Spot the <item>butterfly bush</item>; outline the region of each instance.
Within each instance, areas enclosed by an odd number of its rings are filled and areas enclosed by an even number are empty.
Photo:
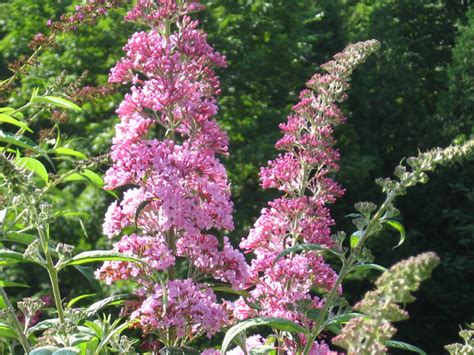
[[[318,297],[311,295],[311,290],[317,288],[328,291],[333,287],[338,275],[317,251],[298,255],[291,254],[281,257],[283,251],[300,243],[317,244],[329,248],[337,247],[331,236],[331,227],[335,224],[327,206],[343,194],[344,189],[330,177],[338,168],[339,152],[334,148],[335,140],[333,136],[334,128],[345,122],[345,117],[336,105],[347,97],[345,93],[349,86],[349,78],[354,68],[361,63],[379,46],[378,42],[372,40],[348,46],[344,51],[336,55],[333,60],[321,66],[327,74],[316,74],[307,83],[308,89],[303,90],[300,95],[300,102],[293,107],[293,112],[285,123],[280,125],[283,136],[274,146],[283,152],[265,167],[261,169],[260,178],[262,189],[275,188],[283,192],[283,196],[269,203],[268,207],[264,209],[247,238],[243,239],[240,245],[242,249],[255,255],[250,268],[251,281],[256,286],[251,292],[252,299],[259,304],[260,310],[251,307],[243,298],[238,301],[234,311],[236,318],[243,319],[259,315],[284,318],[310,326],[312,321],[300,311],[303,304],[310,305],[314,308],[321,308],[324,301]]]
[[[103,230],[109,238],[121,238],[113,246],[117,252],[142,258],[146,265],[117,261],[106,262],[96,274],[108,284],[120,280],[133,280],[139,284],[136,293],[137,299],[126,305],[131,317],[145,333],[154,333],[165,346],[182,346],[198,336],[214,334],[230,321],[230,305],[219,301],[211,288],[205,282],[208,278],[230,283],[236,290],[247,283],[248,267],[242,254],[233,248],[226,237],[222,242],[212,232],[219,230],[231,230],[233,225],[229,183],[225,169],[217,158],[217,154],[227,154],[228,139],[214,119],[218,109],[215,98],[220,93],[219,81],[212,67],[224,67],[227,61],[208,44],[205,33],[198,29],[198,21],[191,19],[190,14],[203,8],[198,1],[184,1],[164,0],[157,1],[139,0],[127,15],[127,20],[146,24],[151,30],[134,33],[124,48],[126,54],[111,71],[109,83],[131,84],[131,89],[117,110],[121,122],[117,124],[111,154],[113,165],[106,173],[106,189],[124,189],[122,201],[112,203],[106,214]],[[187,278],[178,280],[176,267],[179,262],[188,268]]]

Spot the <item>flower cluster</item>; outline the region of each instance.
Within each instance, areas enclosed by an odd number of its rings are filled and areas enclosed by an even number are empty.
[[[243,250],[256,254],[250,270],[255,287],[251,292],[252,299],[260,305],[260,310],[251,308],[243,299],[237,300],[234,312],[236,317],[243,319],[254,315],[283,317],[309,326],[312,321],[304,316],[301,307],[321,308],[323,301],[310,293],[315,288],[330,290],[337,279],[337,275],[318,253],[313,251],[299,255],[292,253],[277,259],[284,250],[299,244],[317,244],[330,248],[335,247],[330,228],[334,223],[327,206],[343,194],[343,189],[330,177],[338,168],[339,153],[334,147],[335,141],[333,134],[334,128],[346,120],[336,104],[346,98],[345,92],[349,87],[349,77],[355,67],[377,48],[377,41],[368,41],[349,46],[322,67],[328,73],[314,75],[307,84],[310,89],[303,90],[300,95],[301,101],[293,107],[293,113],[288,117],[288,121],[279,125],[284,135],[276,144],[276,148],[284,152],[261,170],[260,176],[262,188],[276,188],[286,194],[268,204],[255,224],[248,237],[243,240],[240,245]]]
[[[229,283],[236,288],[245,284],[248,278],[248,268],[243,255],[232,247],[226,238],[221,243],[210,230],[231,230],[233,226],[230,190],[225,169],[215,155],[227,153],[228,138],[213,119],[218,110],[215,97],[219,92],[219,80],[211,67],[225,65],[225,58],[214,50],[207,42],[206,35],[197,28],[198,22],[191,19],[188,14],[201,8],[197,1],[139,0],[127,16],[128,20],[143,22],[151,26],[151,31],[135,33],[124,48],[126,54],[111,71],[109,83],[132,83],[131,89],[118,109],[120,121],[117,125],[111,155],[114,164],[106,174],[106,188],[127,187],[120,202],[115,202],[109,207],[104,224],[104,231],[110,239],[125,234],[114,249],[125,254],[140,257],[147,262],[146,266],[114,261],[106,263],[98,272],[99,277],[109,283],[116,280],[133,279],[141,285],[137,293],[140,300],[131,311],[131,316],[144,331],[154,333],[165,346],[184,345],[192,338],[205,333],[210,336],[228,321],[227,306],[219,305],[213,291],[201,281],[209,277]],[[178,280],[175,264],[187,259],[188,279]],[[162,134],[162,139],[153,138],[154,133]],[[125,233],[123,229],[135,231]]]
[[[126,2],[123,0],[88,0],[86,5],[76,5],[74,13],[69,15],[65,14],[62,15],[58,21],[47,20],[47,25],[53,33],[62,32],[68,32],[76,30],[80,24],[91,23],[106,14],[108,10],[119,7]]]

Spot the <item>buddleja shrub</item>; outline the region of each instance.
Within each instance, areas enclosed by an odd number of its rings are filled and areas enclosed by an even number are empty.
[[[28,104],[19,108],[2,107],[0,121],[7,131],[0,134],[3,204],[0,212],[2,232],[1,267],[17,267],[19,263],[33,263],[47,271],[54,297],[51,318],[37,323],[37,314],[49,299],[27,298],[13,305],[4,288],[23,286],[2,278],[0,337],[10,353],[18,352],[18,344],[26,354],[70,354],[132,353],[143,348],[145,340],[154,353],[253,354],[332,354],[328,338],[334,333],[333,343],[351,354],[387,352],[389,346],[422,353],[422,349],[391,339],[395,332],[392,323],[408,316],[399,305],[413,300],[411,294],[436,266],[438,259],[432,252],[401,262],[388,270],[374,263],[366,244],[367,240],[387,226],[399,230],[402,244],[405,234],[403,226],[393,218],[399,214],[393,202],[411,186],[428,181],[426,172],[473,153],[474,142],[420,154],[395,170],[396,179],[377,180],[387,198],[380,206],[370,202],[358,203],[352,217],[356,230],[347,238],[344,232],[333,233],[335,223],[328,208],[345,190],[331,178],[338,168],[339,155],[333,136],[334,129],[346,120],[337,105],[347,97],[351,73],[380,47],[376,40],[352,44],[321,67],[326,73],[312,76],[287,122],[280,125],[283,135],[275,147],[283,152],[260,172],[262,188],[277,188],[283,195],[269,203],[240,247],[246,253],[254,255],[250,263],[220,234],[233,228],[231,195],[226,172],[218,158],[227,153],[228,138],[215,121],[219,81],[213,68],[225,66],[225,58],[208,45],[206,36],[191,15],[204,7],[196,0],[138,0],[125,18],[149,28],[132,36],[124,49],[126,54],[111,71],[108,83],[132,86],[117,110],[119,117],[110,157],[113,162],[103,181],[94,171],[102,159],[90,159],[62,143],[58,124],[53,124],[58,136],[38,144],[25,136],[38,116],[52,107],[80,111],[75,103],[79,91],[72,92],[63,84],[44,90],[35,90]],[[56,209],[50,194],[77,180],[87,180],[121,196],[111,204],[105,217],[104,233],[116,242],[112,251],[90,251],[74,255],[73,248],[50,233],[50,225],[62,216],[76,212]],[[109,285],[118,281],[134,283],[134,294],[113,296],[81,309],[74,306],[91,295],[79,295],[66,303],[59,291],[60,271],[67,267],[78,267],[87,275],[83,264],[105,261],[95,276]],[[66,32],[105,13],[105,9],[120,5],[121,1],[91,1],[71,16],[50,24],[51,35],[37,35],[35,53],[53,42],[55,33]],[[374,291],[369,292],[352,308],[344,298],[342,284],[348,274],[369,269],[383,271]],[[211,338],[221,332],[226,332],[221,347],[196,350],[197,344],[211,343]],[[35,62],[28,59],[2,87],[9,86]],[[101,310],[110,303],[123,305],[119,318]],[[69,161],[58,166],[52,158],[67,157]],[[230,292],[232,300],[217,296]],[[265,333],[255,335],[256,326]],[[12,125],[20,129],[10,134]],[[450,350],[463,347],[451,345]]]

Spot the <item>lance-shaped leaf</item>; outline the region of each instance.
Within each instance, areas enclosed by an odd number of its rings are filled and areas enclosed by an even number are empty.
[[[13,117],[20,119],[23,119],[24,117],[23,113],[14,108],[10,107],[0,107],[0,113]]]
[[[63,182],[78,181],[89,181],[91,182],[100,188],[103,188],[104,184],[102,177],[101,177],[96,173],[91,170],[87,169],[84,169],[84,170],[78,173],[73,173],[64,178]]]
[[[351,270],[352,271],[357,271],[376,270],[381,271],[383,272],[387,270],[386,268],[380,265],[372,263],[368,263],[366,264],[360,264],[352,267]]]
[[[42,148],[38,146],[35,142],[28,138],[24,136],[17,136],[12,134],[6,133],[0,130],[0,141],[8,144],[13,145],[26,149],[30,150],[42,156],[50,163],[53,168],[55,166],[50,158]]]
[[[76,104],[68,100],[61,97],[53,96],[36,96],[31,99],[31,102],[34,103],[45,104],[49,104],[54,106],[72,110],[77,112],[81,112],[81,108]]]
[[[278,255],[275,259],[273,263],[275,264],[276,262],[287,255],[291,254],[292,253],[304,252],[313,251],[323,251],[328,252],[340,258],[340,254],[333,250],[323,245],[317,244],[300,244],[286,249]]]
[[[118,304],[115,302],[121,302],[132,297],[130,294],[119,294],[121,295],[116,295],[108,297],[93,304],[87,308],[86,313],[88,317],[92,317],[94,315],[100,310],[107,306],[115,304]]]
[[[1,241],[5,241],[18,243],[22,244],[27,245],[31,244],[33,241],[37,239],[37,237],[33,235],[24,233],[14,232],[8,232],[1,235],[0,240]]]
[[[5,114],[0,114],[0,123],[7,123],[23,129],[24,130],[32,133],[33,132],[28,126],[25,122],[20,121],[15,118],[12,117]]]
[[[235,338],[242,332],[250,328],[261,326],[266,326],[283,331],[291,332],[296,333],[301,333],[306,335],[310,332],[303,327],[289,320],[281,318],[268,318],[259,317],[247,320],[246,320],[237,324],[228,330],[223,341],[221,350],[224,355]]]
[[[18,262],[31,262],[31,260],[25,259],[24,255],[21,253],[17,252],[7,249],[0,249],[0,260],[5,259],[9,259],[14,260]]]
[[[404,342],[392,340],[385,341],[385,345],[390,348],[394,348],[399,349],[406,351],[413,352],[417,353],[421,355],[426,355],[426,352],[419,348],[413,345]]]
[[[43,164],[38,160],[33,158],[27,157],[23,157],[16,160],[16,164],[21,167],[31,171],[35,173],[38,176],[46,183],[48,183],[49,179],[47,170]]]
[[[28,286],[28,285],[15,282],[0,280],[0,287],[6,288],[7,287],[17,287],[28,288],[31,286]]]
[[[54,153],[58,155],[65,155],[72,156],[76,157],[80,159],[87,159],[87,156],[83,153],[70,148],[63,147],[59,147],[59,148],[54,149]]]
[[[55,319],[49,319],[42,321],[31,327],[27,330],[27,334],[28,336],[34,333],[39,331],[43,331],[57,326],[59,323],[59,319],[57,318],[53,318]]]
[[[76,297],[69,301],[66,307],[68,309],[72,307],[72,306],[78,302],[83,299],[88,298],[95,296],[96,296],[96,293],[92,293],[94,294],[84,294]]]
[[[7,325],[3,323],[0,323],[0,338],[14,338],[12,339],[18,338],[18,334],[14,329]]]
[[[61,263],[58,267],[59,270],[67,266],[74,265],[79,265],[91,263],[95,262],[112,261],[122,261],[140,263],[144,264],[144,261],[138,258],[119,253],[114,251],[108,250],[97,250],[93,251],[89,251],[81,253],[68,260]]]
[[[250,295],[251,294],[247,291],[243,290],[236,290],[231,287],[224,284],[220,285],[211,286],[212,290],[216,292],[221,292],[239,295],[245,297],[249,297]]]
[[[402,245],[404,241],[406,236],[406,232],[404,227],[400,222],[393,220],[386,220],[385,223],[386,223],[395,229],[400,233],[400,238],[399,243],[393,248],[396,248]]]

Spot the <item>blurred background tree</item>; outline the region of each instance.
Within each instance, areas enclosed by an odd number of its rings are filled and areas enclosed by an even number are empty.
[[[228,57],[229,67],[220,71],[223,90],[220,100],[221,123],[231,138],[230,157],[225,159],[231,177],[235,207],[236,230],[230,233],[235,245],[245,235],[268,200],[272,199],[271,193],[261,191],[258,184],[258,169],[278,153],[272,148],[279,135],[278,124],[283,121],[307,80],[319,66],[349,42],[374,38],[382,42],[382,50],[355,74],[349,101],[344,105],[349,123],[336,132],[343,157],[337,179],[347,188],[346,196],[333,207],[339,229],[351,230],[350,224],[344,216],[352,211],[353,202],[378,199],[374,179],[379,176],[388,176],[401,159],[417,151],[463,139],[473,133],[474,83],[474,10],[469,0],[294,0],[290,2],[283,0],[206,0],[207,10],[201,14],[204,28],[214,46]],[[438,173],[427,186],[417,188],[401,201],[402,217],[408,232],[407,242],[396,251],[390,249],[397,243],[390,233],[374,242],[373,248],[378,262],[386,266],[409,255],[433,249],[441,258],[442,264],[418,294],[419,301],[409,306],[411,320],[400,325],[400,336],[430,353],[440,353],[443,345],[457,340],[458,325],[474,320],[473,290],[474,251],[474,161]],[[121,55],[121,48],[135,28],[121,21],[126,9],[113,10],[96,24],[59,37],[57,48],[42,55],[38,66],[18,85],[14,100],[21,103],[33,87],[41,84],[41,77],[53,81],[66,69],[69,80],[77,79],[87,70],[86,84],[105,85],[109,70]],[[0,0],[0,79],[8,76],[7,63],[28,52],[27,44],[35,33],[47,31],[46,22],[73,8],[79,1],[37,0]],[[63,129],[69,134],[71,146],[94,156],[108,152],[116,118],[114,111],[124,92],[116,93],[84,105],[83,114],[70,117]],[[76,220],[65,221],[55,232],[66,236],[65,240],[84,249],[107,244],[101,232],[102,217],[112,197],[99,190],[88,187],[69,191],[66,203],[72,201],[90,217],[83,220],[84,229]],[[37,280],[33,269],[19,276],[41,289],[41,279]],[[72,281],[65,284],[65,291],[89,286],[72,276]],[[367,284],[355,282],[347,288],[354,298]],[[49,127],[46,118],[38,128]]]

